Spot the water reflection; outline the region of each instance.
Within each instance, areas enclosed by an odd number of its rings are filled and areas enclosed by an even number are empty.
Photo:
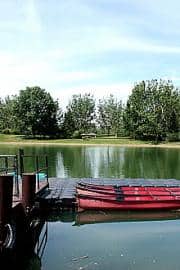
[[[26,146],[22,148],[24,149],[26,155],[41,155],[45,154],[48,155],[49,165],[49,176],[52,177],[56,176],[61,177],[95,177],[134,178],[171,178],[180,179],[180,149],[162,148],[124,147],[115,146]],[[18,153],[18,146],[2,146],[1,144],[0,149],[1,154],[13,154]],[[28,171],[33,171],[34,165],[30,158],[27,162],[26,167]]]
[[[138,221],[154,221],[167,220],[171,220],[180,219],[180,213],[175,211],[153,211],[139,212],[131,211],[133,212],[127,211],[123,212],[119,211],[84,211],[80,213],[77,213],[75,217],[75,221],[74,225],[78,225],[76,226],[88,224],[103,223],[120,222],[127,221],[131,222]]]
[[[108,147],[75,147],[61,148],[57,151],[56,158],[56,175],[59,177],[92,177],[99,178],[97,177],[128,178],[173,178],[180,179],[180,169],[179,165],[180,159],[180,151],[177,149],[146,148],[136,148],[114,147],[106,146]]]
[[[48,222],[55,222],[60,221],[64,223],[72,223],[73,226],[78,226],[90,224],[103,223],[124,222],[122,221],[128,222],[132,222],[137,221],[135,222],[150,221],[172,220],[180,219],[180,212],[176,210],[174,211],[112,211],[108,210],[102,211],[90,210],[86,210],[88,211],[76,212],[78,213],[72,212],[65,212],[60,214],[57,212],[55,212],[48,217]]]

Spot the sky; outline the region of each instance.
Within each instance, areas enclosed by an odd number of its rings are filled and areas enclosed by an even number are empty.
[[[24,89],[28,86],[39,86],[47,90],[54,98],[59,100],[61,106],[65,108],[73,94],[92,93],[96,99],[107,97],[110,93],[125,102],[130,94],[135,83],[145,80],[156,79],[171,79],[175,86],[179,86],[180,80],[180,1],[176,0],[51,0],[0,0],[0,96],[13,95],[18,93],[20,89]]]

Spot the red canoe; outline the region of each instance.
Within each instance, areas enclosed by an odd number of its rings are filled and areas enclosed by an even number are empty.
[[[149,188],[144,189],[132,188],[128,189],[123,187],[117,189],[107,190],[102,189],[85,188],[79,187],[76,189],[78,195],[82,195],[101,196],[138,196],[136,195],[141,196],[166,196],[170,195],[175,196],[180,196],[180,188],[178,189],[164,188],[153,188],[155,189]]]
[[[154,199],[154,200],[149,196],[137,197],[133,198],[131,197],[123,199],[125,200],[119,201],[113,198],[92,197],[90,196],[81,196],[77,198],[78,202],[78,205],[80,209],[94,209],[98,210],[102,209],[117,210],[135,210],[152,209],[150,210],[157,209],[176,209],[180,208],[180,199],[176,199],[172,196],[166,196],[158,200],[158,198]]]
[[[105,190],[106,191],[117,189],[115,188],[120,188],[125,191],[125,190],[128,191],[132,190],[137,191],[143,190],[142,191],[148,190],[151,191],[163,191],[168,189],[169,190],[174,192],[175,191],[180,192],[180,186],[175,187],[173,186],[126,186],[108,185],[97,185],[91,184],[81,183],[76,187],[84,189]]]
[[[180,208],[180,187],[124,187],[102,186],[97,186],[89,185],[87,186],[79,186],[77,189],[77,199],[79,208],[84,209],[118,209],[122,210],[123,209],[130,210],[135,209],[133,210],[143,209],[176,209]]]

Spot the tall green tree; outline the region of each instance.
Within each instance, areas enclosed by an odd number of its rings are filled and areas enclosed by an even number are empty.
[[[16,101],[17,97],[15,96],[9,97],[11,96],[7,96],[3,101],[1,99],[0,106],[0,127],[2,132],[6,132],[13,133],[15,132],[18,133],[17,127],[18,125],[18,120],[16,116],[15,115]]]
[[[1,132],[3,128],[2,124],[3,126],[3,103],[1,97],[0,99],[0,132]]]
[[[16,100],[15,114],[19,121],[19,128],[22,134],[41,135],[47,135],[52,136],[58,133],[58,121],[59,111],[58,102],[53,100],[53,99],[49,93],[39,87],[28,87],[24,90],[21,90],[19,95]]]
[[[74,120],[73,115],[70,109],[68,109],[66,113],[65,112],[64,117],[61,129],[63,136],[63,137],[67,138],[71,138],[72,137],[74,132],[76,129]]]
[[[180,94],[179,90],[174,87],[171,81],[157,80],[153,80],[149,81],[143,81],[138,84],[136,84],[128,100],[124,115],[124,121],[126,129],[132,137],[139,138],[148,139],[152,139],[157,141],[166,139],[169,133],[178,132],[180,125]]]
[[[90,94],[86,94],[82,95],[80,94],[78,95],[73,95],[72,99],[67,107],[67,110],[66,119],[70,117],[73,124],[75,130],[73,131],[87,132],[91,131],[94,127],[95,117],[95,102],[94,97]]]
[[[108,133],[108,135],[111,133],[116,134],[114,135],[118,136],[118,134],[122,132],[123,124],[123,111],[122,102],[115,99],[113,95],[110,95],[109,98],[105,99],[106,98],[102,99],[99,100],[98,109],[98,122],[103,133]]]

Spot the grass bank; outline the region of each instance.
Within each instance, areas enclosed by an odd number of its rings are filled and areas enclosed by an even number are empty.
[[[131,138],[121,138],[107,137],[103,137],[85,140],[79,139],[59,139],[47,140],[41,139],[43,140],[35,139],[26,139],[24,136],[20,135],[10,135],[0,134],[0,144],[12,144],[17,145],[15,144],[24,145],[40,144],[47,145],[108,145],[134,147],[165,147],[180,148],[180,142],[162,143],[161,143],[157,145],[150,142],[143,141],[130,139]]]

